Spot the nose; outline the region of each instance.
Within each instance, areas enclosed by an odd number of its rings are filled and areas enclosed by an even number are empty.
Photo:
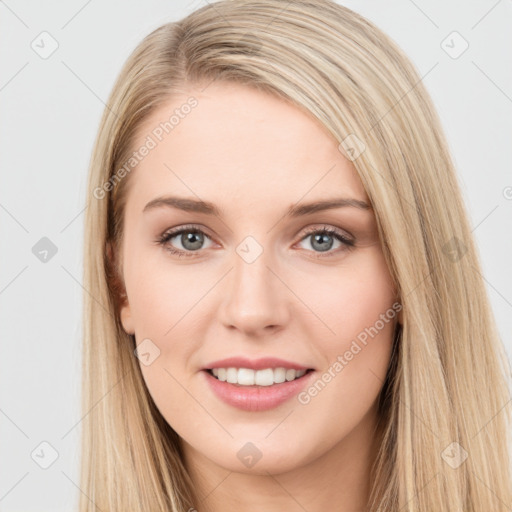
[[[221,301],[221,305],[218,313],[223,324],[229,329],[237,329],[243,334],[255,337],[262,336],[282,329],[288,321],[290,316],[289,306],[291,293],[283,283],[271,262],[264,251],[255,261],[249,263],[236,253],[234,255],[234,268],[228,273],[223,291],[225,299]]]

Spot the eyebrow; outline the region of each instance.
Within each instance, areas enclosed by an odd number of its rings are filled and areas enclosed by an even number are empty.
[[[212,203],[200,200],[184,198],[173,196],[167,196],[154,199],[147,203],[143,210],[143,213],[157,208],[164,207],[174,208],[189,212],[200,213],[222,217],[222,213],[220,209]],[[336,198],[326,200],[313,202],[297,205],[292,205],[285,214],[286,217],[292,218],[314,213],[320,211],[344,207],[350,207],[365,210],[372,210],[371,206],[364,201],[353,198]]]

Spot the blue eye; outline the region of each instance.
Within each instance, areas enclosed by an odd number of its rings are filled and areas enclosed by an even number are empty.
[[[338,231],[338,230],[328,226],[324,226],[322,229],[314,228],[310,230],[302,240],[310,239],[312,248],[318,248],[319,250],[313,252],[328,252],[327,256],[330,256],[339,252],[339,250],[333,251],[329,251],[333,246],[335,240],[339,242],[342,247],[341,250],[345,250],[354,247],[354,241]]]
[[[194,257],[203,247],[205,240],[211,240],[209,236],[198,226],[194,225],[186,225],[164,233],[157,239],[157,243],[163,246],[172,254],[182,257]],[[320,228],[312,228],[301,238],[301,242],[308,239],[311,239],[311,247],[316,248],[313,252],[318,253],[320,257],[328,257],[337,254],[342,251],[354,248],[355,242],[336,229],[328,226]],[[183,248],[177,248],[171,244],[171,241],[176,238]],[[335,240],[341,244],[341,248],[331,251]]]
[[[173,254],[180,256],[196,256],[193,253],[204,247],[201,247],[204,242],[205,238],[210,239],[201,229],[196,226],[184,226],[175,230],[165,233],[158,239],[158,243],[162,245]],[[183,249],[177,249],[170,244],[171,240],[175,238],[178,238],[181,245],[182,245]]]

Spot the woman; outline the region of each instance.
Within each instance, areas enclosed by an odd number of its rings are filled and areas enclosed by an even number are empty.
[[[449,152],[435,111],[414,67],[389,37],[356,13],[329,1],[242,0],[218,2],[199,9],[181,21],[165,25],[146,37],[126,62],[104,112],[91,164],[88,188],[92,200],[86,213],[84,295],[84,415],[81,510],[221,510],[456,511],[506,511],[512,506],[507,432],[510,424],[507,360],[488,303],[479,263]]]

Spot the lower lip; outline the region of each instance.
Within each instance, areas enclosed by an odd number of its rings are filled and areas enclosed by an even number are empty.
[[[269,410],[277,407],[299,393],[306,385],[314,372],[309,370],[304,376],[292,381],[286,381],[282,383],[269,386],[245,386],[235,385],[224,381],[220,381],[205,370],[204,373],[208,383],[215,394],[224,402],[234,407],[247,411],[252,411],[256,412]]]

